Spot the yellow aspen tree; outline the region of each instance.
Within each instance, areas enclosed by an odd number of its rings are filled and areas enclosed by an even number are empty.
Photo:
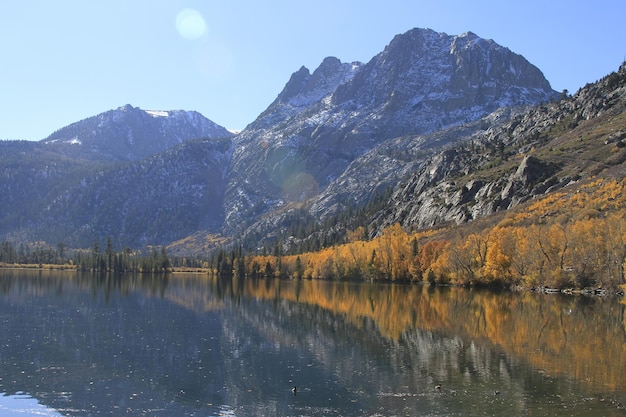
[[[490,241],[490,237],[491,229],[486,229],[478,233],[473,233],[468,236],[468,247],[473,255],[477,268],[481,268],[485,265],[486,259],[487,254]]]
[[[600,223],[604,223],[603,219],[583,219],[575,222],[569,226],[569,230],[571,246],[570,251],[572,259],[566,266],[567,270],[573,273],[576,285],[582,288],[592,286],[596,276],[602,273],[605,256],[606,244],[604,240],[603,232],[604,226]]]
[[[402,229],[399,223],[397,223],[384,231],[389,233],[389,242],[391,249],[391,274],[390,278],[393,280],[401,280],[409,278],[409,261],[411,257],[411,249],[407,233]]]
[[[490,239],[485,258],[485,262],[481,272],[482,277],[485,283],[494,283],[496,282],[507,283],[511,281],[512,249],[509,243],[511,239],[510,233],[508,228],[503,228],[497,227],[491,230]]]
[[[606,263],[606,278],[608,282],[602,282],[610,287],[616,287],[624,284],[624,262],[626,258],[626,221],[622,214],[616,213],[606,218],[606,224],[604,230],[608,247]]]
[[[539,275],[541,271],[541,267],[538,263],[543,263],[543,258],[538,253],[537,245],[532,237],[534,236],[532,229],[535,225],[531,227],[516,227],[512,228],[510,236],[511,244],[514,248],[511,254],[511,263],[516,279],[525,285],[531,287],[535,287],[539,285]]]
[[[475,242],[471,239],[466,238],[461,235],[457,235],[450,245],[449,250],[449,258],[452,276],[450,277],[455,284],[464,285],[473,284],[477,277],[477,264],[476,255],[474,251],[475,247]]]
[[[440,240],[441,241],[429,241],[425,243],[422,247],[421,251],[420,262],[422,271],[428,276],[429,271],[432,271],[434,263],[447,247],[449,244],[448,242]]]
[[[563,288],[571,284],[566,273],[566,267],[570,267],[566,263],[566,257],[570,248],[568,232],[565,226],[557,223],[549,226],[544,229],[539,228],[538,244],[542,252],[548,261],[549,267],[549,280],[548,284],[553,287],[559,288]]]
[[[436,257],[431,264],[431,269],[433,273],[436,278],[437,282],[442,283],[447,283],[449,279],[451,271],[450,252],[450,243],[444,240],[441,245]]]

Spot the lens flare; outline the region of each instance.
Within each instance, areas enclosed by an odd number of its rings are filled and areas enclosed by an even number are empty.
[[[176,28],[181,37],[188,40],[197,40],[203,37],[207,32],[208,28],[205,19],[198,11],[191,9],[183,9],[177,14],[176,21]]]

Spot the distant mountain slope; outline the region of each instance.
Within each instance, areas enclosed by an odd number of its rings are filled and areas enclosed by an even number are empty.
[[[81,179],[103,168],[105,164],[99,161],[90,161],[73,158],[52,151],[45,145],[39,142],[25,141],[0,141],[0,210],[0,240],[7,238],[16,241],[27,241],[40,240],[41,237],[33,233],[31,228],[34,219],[38,218],[45,207],[49,204],[67,187],[77,183]],[[49,219],[52,224],[57,219]]]
[[[422,134],[476,120],[502,107],[538,104],[558,97],[539,70],[522,57],[491,41],[482,39],[472,33],[454,36],[425,29],[414,29],[393,39],[385,49],[366,64],[344,64],[334,58],[327,58],[311,76],[305,67],[296,72],[275,101],[237,137],[225,198],[226,227],[232,231],[254,216],[290,202],[308,200],[340,176],[355,159],[389,139],[409,135]]]
[[[117,108],[69,125],[60,129],[42,141],[56,150],[77,158],[120,161],[139,160],[157,154],[191,139],[200,138],[224,138],[233,137],[232,133],[196,112],[179,110],[165,111],[144,110],[128,105]]]
[[[230,156],[231,139],[202,139],[187,142],[163,153],[147,159],[108,169],[84,178],[77,184],[64,190],[31,221],[31,229],[36,229],[36,235],[51,242],[63,238],[64,243],[76,247],[88,247],[108,236],[118,243],[134,247],[149,245],[163,245],[199,230],[219,231],[223,221],[223,206],[224,169]]]
[[[186,204],[179,198],[193,199],[196,193],[187,194],[184,186],[203,172],[208,173],[205,180],[218,190],[223,188],[223,171],[227,161],[220,160],[220,166],[214,172],[204,167],[211,164],[212,150],[226,148],[220,152],[227,154],[233,134],[196,112],[178,111],[146,111],[127,105],[80,121],[60,129],[45,140],[38,142],[14,141],[0,141],[0,239],[6,238],[16,241],[44,240],[89,245],[102,236],[114,236],[125,245],[140,245],[147,240],[141,233],[118,229],[121,224],[116,214],[118,209],[137,203],[127,220],[138,228],[145,227],[145,235],[162,242],[160,235],[173,233],[154,217],[150,221],[144,217],[150,212],[146,207],[167,203],[169,198],[178,198],[182,207]],[[176,155],[185,155],[188,161],[178,161],[180,169],[198,168],[198,173],[188,172],[189,176],[178,183],[170,183],[171,178],[152,176],[137,168],[145,158],[154,157],[195,139],[205,137],[196,148],[196,153],[172,152],[161,157],[176,159]],[[206,212],[190,210],[185,221],[195,228],[181,227],[180,233],[191,233],[198,227],[214,226],[223,218],[221,207],[222,191],[210,196],[210,203],[194,202],[188,204],[206,207]],[[192,162],[201,156],[207,157],[200,168]],[[97,213],[98,207],[109,207],[109,216]],[[151,192],[159,197],[150,202],[146,196]],[[216,215],[216,221],[201,219]],[[163,190],[177,191],[162,196]],[[120,172],[119,183],[112,180]],[[140,164],[131,168],[127,165],[134,162]],[[98,192],[93,195],[91,187],[98,188]],[[226,145],[219,138],[226,138]],[[153,232],[157,226],[161,232]]]

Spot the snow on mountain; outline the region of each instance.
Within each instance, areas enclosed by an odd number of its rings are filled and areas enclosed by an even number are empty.
[[[175,110],[171,111],[155,110],[144,110],[128,105],[117,108],[75,123],[60,129],[41,142],[55,146],[73,156],[93,159],[129,161],[142,159],[164,151],[191,139],[204,138],[228,138],[234,134],[194,111]],[[70,147],[67,145],[81,145]]]
[[[170,114],[166,111],[152,110],[145,110],[145,112],[153,116],[154,117],[168,117],[169,115]]]

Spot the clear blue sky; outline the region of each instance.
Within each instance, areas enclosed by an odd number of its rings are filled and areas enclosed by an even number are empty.
[[[462,1],[440,0],[321,0],[305,2],[290,0],[219,0],[8,0],[3,2],[0,17],[0,139],[40,140],[62,127],[79,120],[127,104],[147,109],[170,110],[175,109],[196,110],[215,122],[231,129],[241,129],[254,120],[275,98],[293,73],[303,65],[313,71],[326,56],[335,56],[344,62],[369,60],[386,46],[394,36],[415,27],[428,28],[453,35],[469,31],[494,41],[522,55],[541,69],[556,91],[568,89],[571,93],[617,69],[626,55],[626,2],[622,0]]]

